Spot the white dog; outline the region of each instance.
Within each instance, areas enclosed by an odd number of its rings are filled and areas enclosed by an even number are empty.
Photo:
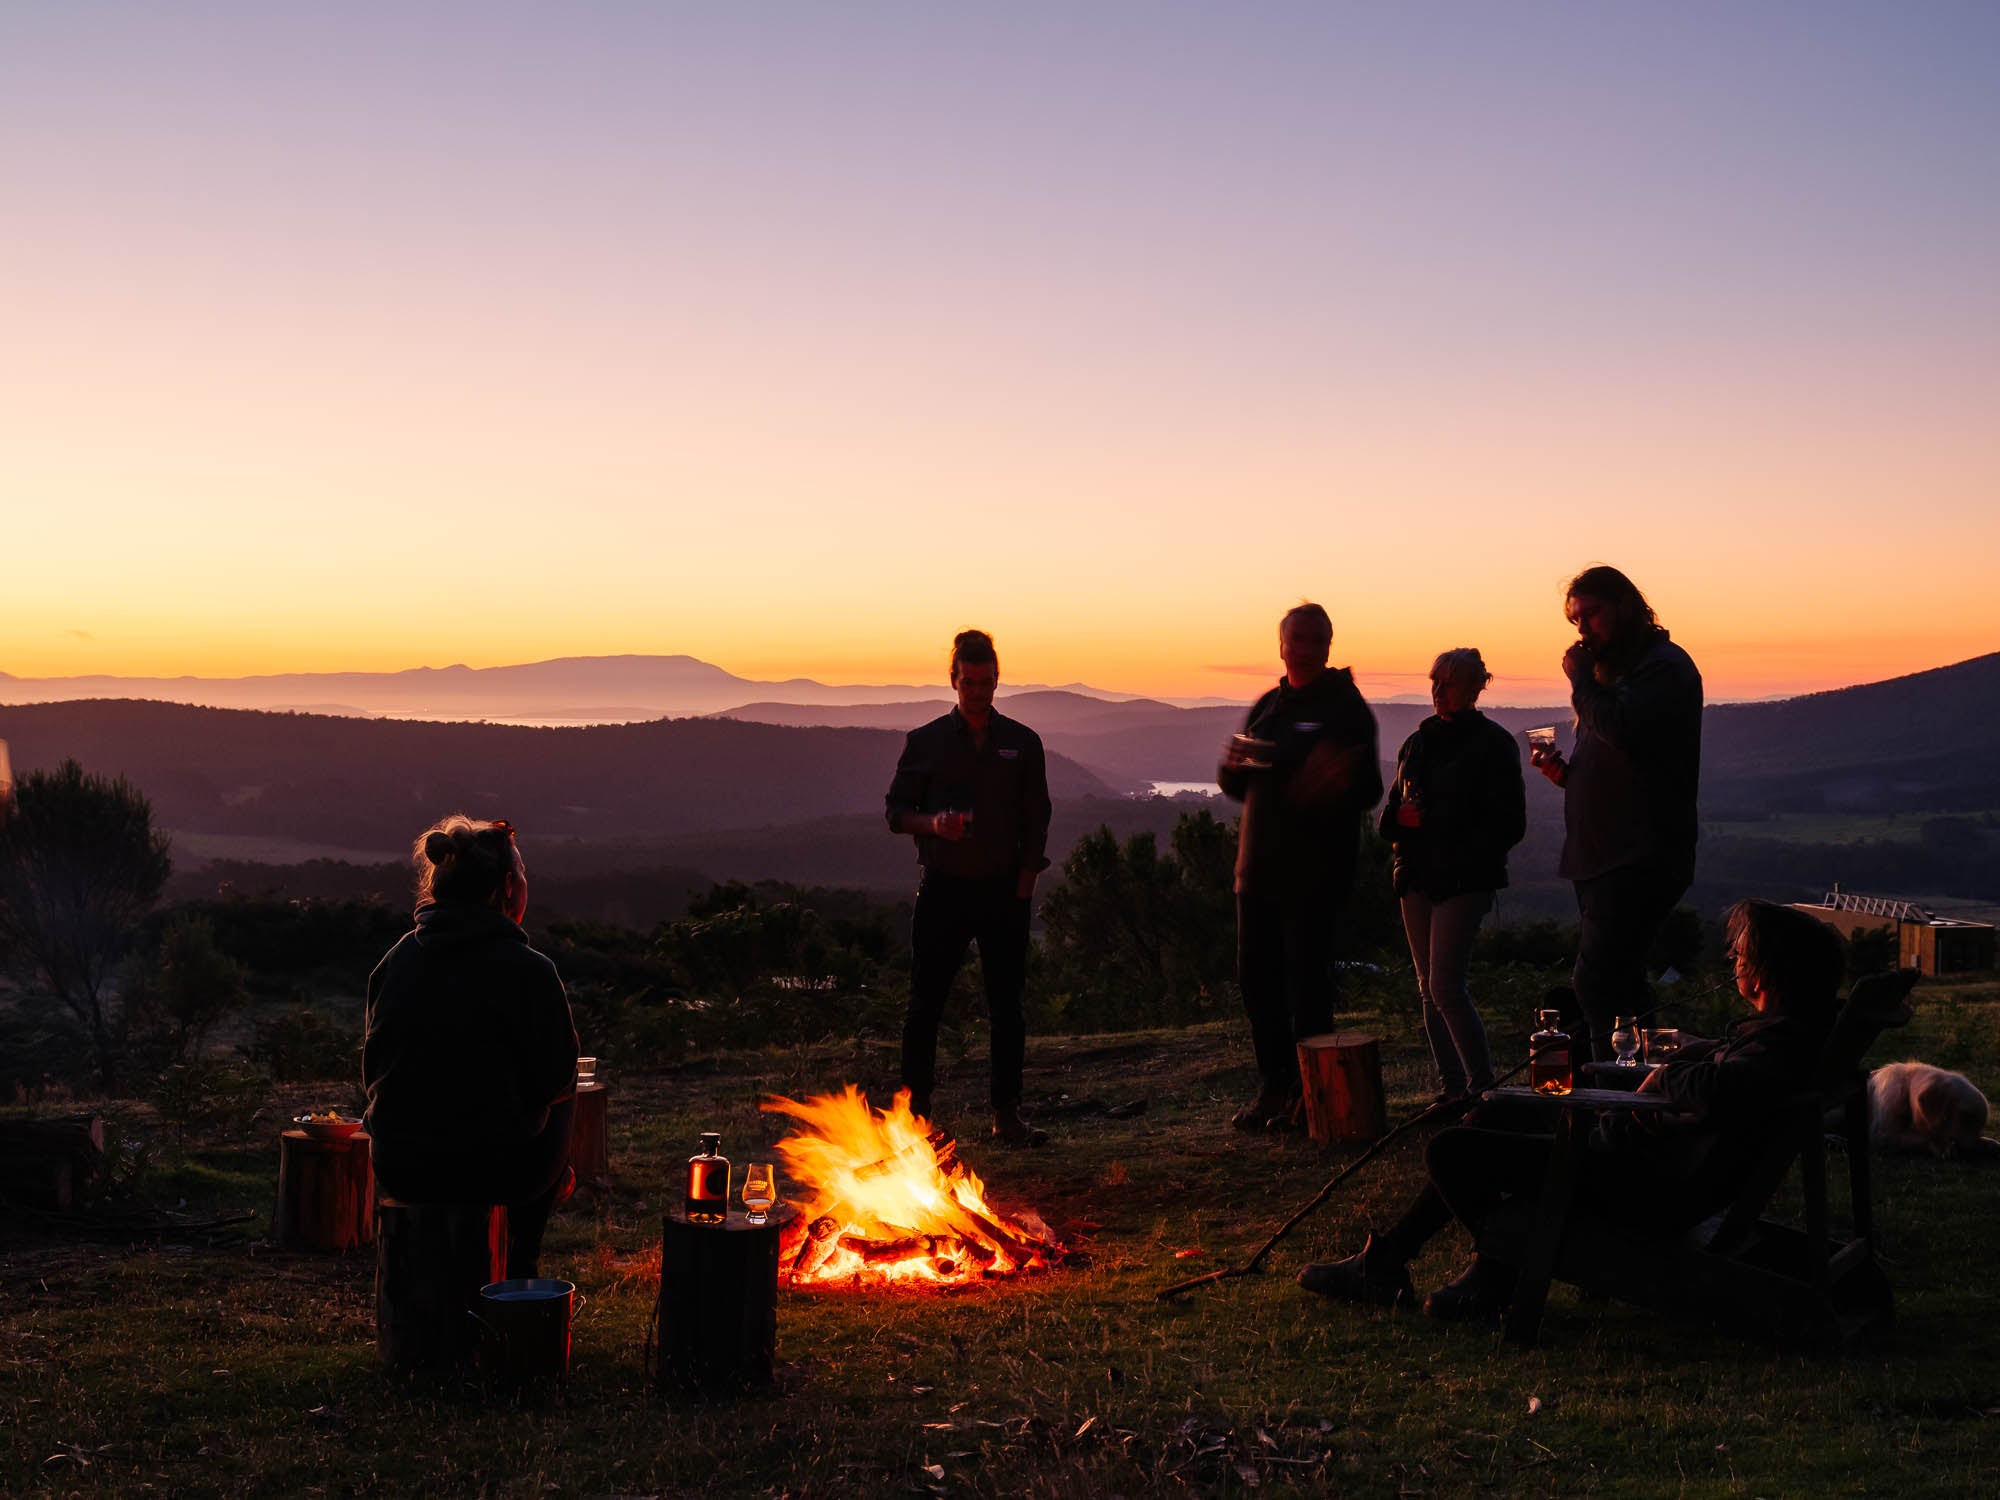
[[[1929,1150],[1943,1158],[2000,1151],[2000,1142],[1981,1139],[1989,1114],[1988,1100],[1967,1076],[1917,1061],[1901,1061],[1876,1068],[1869,1077],[1870,1137],[1875,1146],[1909,1150]]]

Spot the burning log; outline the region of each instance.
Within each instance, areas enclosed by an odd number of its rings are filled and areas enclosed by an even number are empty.
[[[864,1262],[871,1264],[891,1263],[913,1258],[932,1256],[935,1246],[934,1238],[927,1235],[911,1236],[894,1240],[875,1240],[864,1234],[850,1233],[841,1235],[839,1242],[841,1248],[859,1255]]]
[[[1065,1249],[1032,1213],[1013,1219],[989,1205],[979,1176],[959,1159],[956,1140],[910,1113],[905,1093],[887,1110],[873,1110],[855,1086],[838,1093],[804,1101],[773,1099],[765,1108],[794,1116],[804,1127],[776,1147],[812,1221],[789,1243],[790,1280],[797,1285],[829,1282],[947,1284],[1007,1275],[1060,1262]]]
[[[794,1281],[809,1281],[839,1249],[838,1236],[841,1221],[829,1213],[814,1219],[810,1225],[789,1270],[789,1278]]]

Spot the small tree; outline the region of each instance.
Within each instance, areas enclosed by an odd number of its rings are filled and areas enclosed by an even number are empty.
[[[130,957],[120,981],[120,1023],[136,1057],[164,1065],[183,1062],[198,1054],[215,1025],[243,1006],[249,995],[246,971],[217,946],[212,925],[202,916],[176,913],[163,932],[156,952]]]
[[[52,999],[85,1026],[95,1050],[100,1077],[108,1086],[116,1075],[123,1034],[111,1008],[110,981],[139,924],[158,897],[171,870],[166,836],[152,827],[150,802],[125,780],[90,776],[72,759],[51,772],[28,772],[18,780],[13,806],[0,829],[0,954],[23,989]]]

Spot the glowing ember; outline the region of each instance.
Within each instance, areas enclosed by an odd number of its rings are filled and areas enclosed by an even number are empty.
[[[1064,1248],[1034,1214],[1006,1217],[987,1203],[981,1179],[957,1158],[955,1140],[910,1113],[908,1090],[900,1091],[887,1111],[872,1109],[858,1088],[850,1084],[842,1093],[800,1101],[776,1096],[761,1107],[794,1117],[802,1128],[776,1145],[803,1212],[783,1239],[781,1263],[794,1284],[809,1285],[843,1281],[952,1284],[1046,1267],[1063,1257]]]

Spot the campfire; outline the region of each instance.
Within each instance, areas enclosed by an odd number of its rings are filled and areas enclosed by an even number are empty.
[[[795,1285],[958,1284],[1046,1268],[1064,1258],[1065,1248],[1032,1212],[1007,1217],[988,1204],[981,1179],[959,1159],[953,1138],[910,1113],[908,1090],[899,1091],[888,1110],[872,1109],[856,1085],[841,1093],[799,1101],[777,1096],[762,1108],[793,1117],[801,1128],[776,1145],[803,1211],[781,1245],[781,1266]]]

